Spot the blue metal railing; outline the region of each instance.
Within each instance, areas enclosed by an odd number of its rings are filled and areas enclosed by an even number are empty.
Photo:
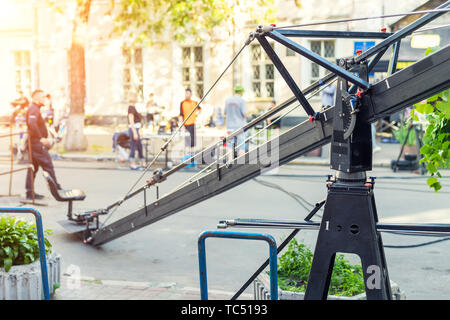
[[[258,240],[266,241],[269,245],[270,277],[270,294],[271,300],[278,300],[278,289],[277,266],[277,248],[275,239],[271,235],[258,233],[235,232],[219,231],[206,231],[201,233],[198,239],[198,250],[199,266],[200,280],[201,300],[208,300],[207,278],[206,263],[206,257],[205,242],[206,238],[226,238],[235,239]]]
[[[44,236],[43,227],[41,215],[38,211],[32,208],[4,207],[6,208],[0,208],[0,213],[31,213],[34,215],[36,222],[37,235],[38,237],[39,253],[42,281],[43,285],[44,299],[46,300],[50,300],[49,282],[48,280],[47,263],[46,258]]]

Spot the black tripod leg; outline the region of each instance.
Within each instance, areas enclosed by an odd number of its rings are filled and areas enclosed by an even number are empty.
[[[417,158],[419,170],[419,172],[422,176],[423,175],[426,173],[426,168],[425,164],[420,162],[420,161],[423,157],[423,156],[420,151],[420,150],[423,145],[422,137],[422,133],[421,126],[415,125],[414,128],[416,136],[417,154]]]
[[[333,270],[336,253],[328,251],[328,245],[324,242],[318,242],[315,251],[307,286],[305,294],[305,300],[325,300],[327,299],[329,287]]]
[[[377,215],[373,193],[369,187],[362,184],[335,183],[331,186],[326,201],[325,208],[319,232],[304,300],[312,299],[316,300],[327,298],[336,253],[349,253],[358,255],[361,261],[366,290],[367,299],[391,299],[391,293],[385,257],[380,235],[376,229]]]

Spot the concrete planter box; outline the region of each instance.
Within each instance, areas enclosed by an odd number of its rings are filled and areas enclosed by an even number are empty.
[[[253,283],[254,287],[254,300],[270,300],[270,279],[268,275],[264,271],[255,279]],[[278,288],[278,294],[279,300],[304,300],[304,292],[299,292],[289,291]],[[398,285],[391,281],[391,285],[393,300],[406,300],[405,292],[401,291]],[[328,300],[366,300],[366,295],[363,293],[352,297],[336,296],[332,295],[328,296]]]
[[[43,290],[40,263],[39,259],[30,264],[24,265],[12,266],[8,272],[5,272],[3,268],[0,268],[0,300],[39,300],[43,299]],[[47,267],[50,293],[51,297],[60,284],[61,256],[55,253],[51,253],[47,258]]]

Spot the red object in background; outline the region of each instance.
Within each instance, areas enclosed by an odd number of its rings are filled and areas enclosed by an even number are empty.
[[[357,55],[361,55],[362,54],[362,50],[361,49],[357,49],[359,50],[356,50]]]
[[[381,29],[382,30],[380,31],[385,33],[387,30],[385,27]]]
[[[360,89],[358,88],[356,95],[358,98],[361,98],[363,93],[365,93]]]

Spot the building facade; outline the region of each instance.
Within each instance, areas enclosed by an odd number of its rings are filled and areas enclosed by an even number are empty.
[[[245,16],[240,18],[235,30],[231,32],[224,26],[216,28],[200,41],[193,37],[181,42],[174,41],[170,35],[164,35],[150,47],[130,47],[127,39],[109,36],[113,25],[112,17],[108,13],[110,0],[94,0],[91,8],[86,47],[86,83],[87,93],[85,111],[86,115],[105,116],[125,115],[127,111],[127,98],[130,92],[138,92],[142,112],[149,93],[154,93],[156,102],[165,108],[168,115],[178,115],[180,102],[184,97],[184,88],[191,88],[197,101],[204,95],[256,26],[251,24]],[[6,10],[0,12],[0,66],[4,73],[0,80],[2,88],[0,92],[0,115],[7,115],[10,110],[9,102],[14,99],[20,89],[28,96],[34,88],[40,88],[51,94],[56,108],[67,107],[68,85],[68,68],[67,53],[70,46],[73,16],[73,0],[64,0],[68,5],[64,12],[59,12],[49,6],[45,0],[3,0]],[[228,71],[204,102],[204,107],[223,107],[225,99],[232,94],[233,85],[240,82],[245,88],[244,97],[252,113],[267,107],[272,99],[280,102],[289,98],[293,95],[258,43],[254,41],[243,52],[232,69]],[[276,22],[277,26],[356,17],[363,17],[410,11],[422,5],[425,1],[399,1],[393,4],[385,0],[366,1],[358,0],[336,0],[332,2],[325,0],[275,0],[276,10]],[[276,43],[271,44],[302,89],[326,74],[326,70]],[[321,55],[332,62],[341,57],[353,55],[356,47],[355,41],[365,42],[362,40],[332,39],[317,39],[306,38],[295,40],[301,45]],[[399,18],[310,26],[311,30],[349,30],[378,31],[384,27],[388,28]],[[313,107],[321,107],[320,95],[311,99]],[[301,116],[303,112],[299,109],[293,111],[293,115]]]

